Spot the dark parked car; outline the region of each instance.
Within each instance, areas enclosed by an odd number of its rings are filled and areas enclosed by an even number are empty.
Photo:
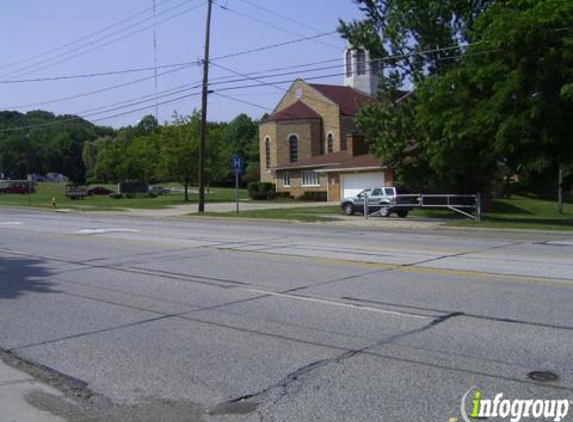
[[[95,187],[88,189],[88,195],[108,195],[116,192],[107,188],[98,186],[99,187]]]
[[[22,184],[15,184],[17,185],[13,185],[0,188],[0,193],[3,194],[25,194],[34,193],[36,189],[32,186],[30,186]]]

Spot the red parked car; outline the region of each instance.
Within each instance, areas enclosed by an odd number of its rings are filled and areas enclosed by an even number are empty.
[[[116,192],[114,192],[114,191],[104,187],[93,187],[88,190],[88,195],[108,195]]]
[[[26,185],[20,184],[16,185],[13,185],[0,188],[0,193],[5,194],[25,194],[34,193],[35,191],[35,187]]]

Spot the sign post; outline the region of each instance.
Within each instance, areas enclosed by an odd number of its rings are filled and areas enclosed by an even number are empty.
[[[238,155],[232,155],[232,167],[235,174],[235,193],[236,211],[237,215],[239,212],[239,177],[242,172],[243,162],[242,158]]]

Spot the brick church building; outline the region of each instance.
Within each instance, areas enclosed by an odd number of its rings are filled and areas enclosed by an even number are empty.
[[[378,83],[378,66],[369,59],[368,51],[349,49],[345,53],[345,74],[343,86],[306,83],[303,79],[296,79],[268,118],[259,124],[259,136],[261,181],[275,183],[278,192],[287,192],[296,198],[308,191],[326,192],[329,201],[338,201],[345,197],[354,195],[365,188],[376,186],[392,186],[394,173],[379,160],[370,154],[363,137],[358,133],[355,122],[360,106],[374,101]]]

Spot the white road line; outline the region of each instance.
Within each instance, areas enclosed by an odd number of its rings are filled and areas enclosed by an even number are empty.
[[[10,226],[21,225],[24,223],[22,222],[14,221],[11,221],[7,222],[0,222],[0,226]]]
[[[296,300],[322,304],[370,312],[406,317],[418,319],[432,319],[432,317],[412,314],[396,311],[387,310],[341,302],[337,302],[328,300],[288,294],[274,292],[263,290],[239,287],[237,289],[266,295]]]
[[[116,228],[118,229],[110,228],[104,228],[100,229],[89,229],[79,230],[75,232],[76,234],[85,235],[107,234],[112,233],[134,233],[141,232],[141,230],[135,229],[128,229]]]
[[[573,238],[569,239],[561,240],[547,242],[547,244],[551,245],[564,246],[573,246]]]

